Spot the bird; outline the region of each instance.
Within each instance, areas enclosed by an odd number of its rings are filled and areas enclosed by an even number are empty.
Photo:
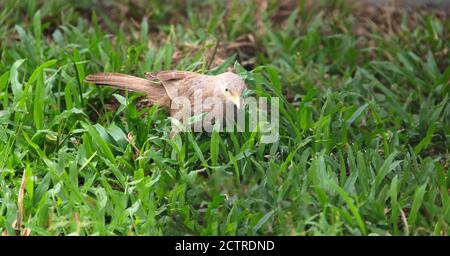
[[[233,105],[239,110],[241,103],[243,92],[247,87],[243,79],[238,75],[232,72],[226,72],[216,75],[207,75],[189,71],[185,71],[167,70],[169,71],[145,72],[145,78],[119,73],[108,73],[104,72],[92,74],[85,77],[84,81],[88,83],[93,83],[97,85],[102,85],[111,86],[119,89],[145,93],[150,102],[168,110],[172,119],[180,122],[172,122],[172,128],[168,138],[172,139],[180,130],[179,123],[185,126],[192,125],[187,123],[186,114],[191,116],[194,114],[208,114],[213,123],[217,117],[223,119],[223,112],[227,106]],[[180,108],[180,104],[185,104]]]

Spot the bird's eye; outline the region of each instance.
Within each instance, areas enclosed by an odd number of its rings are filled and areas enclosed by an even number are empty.
[[[226,88],[225,91],[228,92],[229,90],[230,89]]]

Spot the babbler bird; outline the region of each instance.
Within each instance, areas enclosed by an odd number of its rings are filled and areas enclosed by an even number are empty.
[[[239,110],[243,91],[246,87],[246,85],[241,77],[231,72],[227,72],[217,75],[206,75],[193,72],[179,71],[163,71],[154,73],[146,72],[145,78],[141,78],[129,75],[117,73],[99,73],[88,75],[85,79],[86,82],[94,83],[98,85],[106,85],[127,90],[146,93],[151,103],[158,105],[169,110],[171,117],[186,125],[186,105],[188,106],[188,115],[206,113],[216,118],[224,116],[223,112],[228,104],[234,104]],[[171,138],[179,131],[173,122],[170,137]],[[178,105],[186,104],[181,109]]]

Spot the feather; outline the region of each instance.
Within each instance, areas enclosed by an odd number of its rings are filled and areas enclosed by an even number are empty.
[[[145,79],[129,75],[117,73],[97,73],[89,75],[85,78],[85,82],[94,83],[98,85],[105,85],[127,90],[146,93],[150,101],[159,105],[163,107],[170,108],[170,100],[163,86],[147,79]]]

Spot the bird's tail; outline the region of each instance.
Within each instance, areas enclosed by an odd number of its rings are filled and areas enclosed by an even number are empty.
[[[85,78],[85,82],[94,83],[100,85],[106,85],[116,87],[120,89],[127,89],[131,91],[142,92],[148,92],[150,87],[154,86],[150,80],[145,79],[129,75],[118,73],[98,73],[89,75]]]
[[[85,77],[85,82],[94,83],[98,85],[106,85],[115,87],[120,89],[146,93],[151,101],[165,107],[170,101],[166,92],[163,86],[155,83],[149,80],[129,75],[118,73],[97,73],[95,74],[91,74]]]

